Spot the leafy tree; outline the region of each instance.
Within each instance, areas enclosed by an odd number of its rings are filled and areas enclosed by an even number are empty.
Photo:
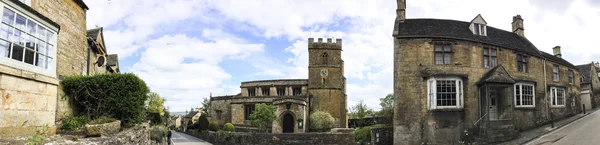
[[[256,107],[254,112],[250,115],[251,123],[254,126],[258,127],[260,131],[264,131],[265,132],[267,131],[266,127],[274,121],[277,120],[277,116],[275,114],[276,106],[271,105],[267,105],[263,103],[261,104],[256,104]]]
[[[209,126],[209,122],[207,118],[206,114],[201,114],[201,115],[195,125],[196,125],[198,129],[202,131],[203,130],[207,130]]]
[[[360,127],[367,125],[366,119],[365,119],[368,115],[372,114],[373,111],[367,107],[363,100],[360,100],[356,105],[352,107],[352,118],[358,119],[357,120],[357,126]]]
[[[328,113],[328,112],[317,110],[310,115],[310,129],[313,131],[317,131],[321,132],[330,130],[330,129],[335,127],[336,121],[337,120]]]
[[[384,123],[390,125],[393,123],[393,114],[394,102],[395,98],[393,94],[388,94],[386,97],[382,98],[380,98],[380,104],[382,108],[379,114],[384,117]]]
[[[202,104],[202,108],[201,111],[202,109],[202,114],[208,114],[208,110],[210,107],[210,100],[207,100],[209,99],[205,97],[203,100]]]
[[[155,113],[159,113],[161,117],[165,115],[165,110],[164,103],[166,100],[159,95],[159,94],[155,92],[152,92],[148,94],[148,99],[146,100],[147,108],[148,112]]]

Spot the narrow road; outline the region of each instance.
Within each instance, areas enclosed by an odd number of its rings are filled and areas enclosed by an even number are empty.
[[[173,141],[173,145],[212,145],[211,143],[207,142],[195,137],[182,133],[176,131],[172,131],[172,136],[171,140]]]
[[[540,138],[527,143],[529,145],[600,145],[600,115],[599,110],[583,118],[556,130],[540,137]]]

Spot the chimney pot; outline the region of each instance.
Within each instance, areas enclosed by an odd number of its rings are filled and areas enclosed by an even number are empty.
[[[554,56],[561,58],[562,54],[561,56],[561,47],[559,46],[555,46],[553,49]]]
[[[396,21],[404,22],[405,18],[406,18],[405,16],[406,4],[406,0],[397,0],[397,8],[396,13],[397,11]]]

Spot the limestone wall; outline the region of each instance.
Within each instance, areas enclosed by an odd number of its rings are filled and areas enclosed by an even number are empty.
[[[474,123],[479,119],[479,95],[477,81],[492,68],[485,68],[483,64],[483,44],[464,41],[452,41],[452,65],[435,65],[432,39],[394,39],[394,93],[396,97],[395,103],[396,107],[394,115],[395,144],[419,144],[423,141],[434,143],[444,142],[446,137],[457,140],[453,135],[459,134],[464,129],[473,128]],[[537,126],[536,121],[544,120],[549,118],[547,101],[550,86],[556,86],[565,87],[567,99],[565,107],[556,107],[552,109],[556,118],[567,116],[575,111],[571,105],[573,98],[579,94],[579,79],[575,79],[574,84],[568,84],[567,75],[569,69],[573,70],[575,74],[574,78],[580,78],[576,69],[560,65],[560,81],[552,81],[552,65],[557,63],[546,60],[546,77],[544,77],[544,60],[535,56],[528,57],[528,72],[517,72],[516,51],[500,47],[497,58],[498,63],[504,67],[511,77],[523,82],[533,82],[535,86],[535,108],[515,108],[513,117],[517,129],[525,129]],[[464,85],[464,109],[435,112],[427,111],[427,78],[436,75],[452,75],[463,78]],[[448,113],[461,115],[453,115],[450,120],[443,119]]]

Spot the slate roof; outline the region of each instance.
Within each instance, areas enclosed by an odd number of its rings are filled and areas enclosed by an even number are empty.
[[[186,118],[192,118],[199,112],[197,111],[192,111],[188,113],[185,117]]]
[[[501,83],[514,84],[515,82],[515,81],[508,73],[502,65],[498,65],[487,72],[486,73],[478,82],[477,84],[480,85],[484,83]]]
[[[92,38],[96,41],[97,41],[98,36],[101,32],[103,28],[101,27],[97,28],[95,28],[93,29],[87,30],[87,37],[91,37]]]
[[[542,58],[547,58],[560,64],[574,68],[574,65],[563,59],[547,54],[537,49],[529,40],[514,33],[488,26],[487,27],[487,36],[474,35],[472,31],[469,28],[470,22],[442,19],[407,19],[403,22],[397,22],[395,26],[399,34],[393,37],[400,38],[440,38],[472,41],[486,44],[510,49],[530,55]]]
[[[590,83],[592,78],[591,79],[591,74],[589,73],[593,70],[592,69],[593,64],[586,64],[582,65],[577,65],[576,67],[579,72],[580,72],[581,76],[583,76],[583,82],[582,80],[581,84]]]

